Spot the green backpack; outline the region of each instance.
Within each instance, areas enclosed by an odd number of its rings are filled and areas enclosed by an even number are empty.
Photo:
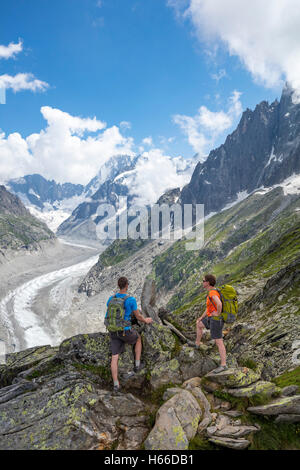
[[[229,285],[223,285],[216,289],[219,292],[222,304],[222,309],[221,318],[227,323],[234,323],[237,317],[238,311],[238,305],[237,292],[233,286]],[[216,307],[212,299],[208,295],[208,297],[212,304]],[[219,319],[219,317],[213,316],[214,319]]]
[[[125,320],[125,310],[124,303],[130,296],[126,295],[124,298],[114,296],[110,301],[108,305],[107,313],[105,318],[104,323],[106,327],[109,332],[116,332],[123,331],[125,327],[131,326],[131,321]]]

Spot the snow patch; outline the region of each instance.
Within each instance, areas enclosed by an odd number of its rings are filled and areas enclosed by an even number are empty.
[[[37,198],[40,199],[40,196],[37,194],[35,192],[31,187],[28,192],[29,194],[33,195]]]

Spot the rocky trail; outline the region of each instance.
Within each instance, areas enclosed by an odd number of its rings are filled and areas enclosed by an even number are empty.
[[[143,344],[142,362],[146,365],[138,373],[132,373],[134,361],[131,347],[127,346],[119,361],[120,392],[113,393],[110,372],[110,357],[109,335],[105,333],[80,334],[65,340],[58,347],[42,346],[7,355],[5,365],[0,366],[0,449],[61,449],[172,450],[229,448],[238,450],[266,448],[265,439],[270,437],[270,425],[273,439],[282,439],[282,432],[289,426],[288,443],[275,443],[283,448],[299,448],[300,396],[298,386],[279,387],[273,381],[264,379],[264,364],[258,364],[251,367],[241,367],[233,354],[228,355],[229,369],[218,374],[213,372],[219,362],[213,344],[207,343],[196,349],[183,342],[169,327],[155,320],[151,325],[136,326],[141,335]],[[159,311],[155,303],[155,293],[152,282],[148,280],[143,289],[142,302],[147,313],[156,316]]]

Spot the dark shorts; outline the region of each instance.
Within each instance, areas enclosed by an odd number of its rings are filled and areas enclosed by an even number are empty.
[[[110,333],[110,343],[112,355],[116,355],[121,354],[124,352],[125,348],[125,344],[135,345],[137,341],[139,336],[137,332],[134,330],[128,330],[124,332]]]
[[[224,323],[223,319],[217,320],[216,320],[211,317],[207,317],[207,316],[201,320],[205,327],[210,330],[212,340],[213,339],[221,339],[223,338],[222,331],[224,324]]]

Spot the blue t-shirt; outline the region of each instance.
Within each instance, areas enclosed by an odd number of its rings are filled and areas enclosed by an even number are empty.
[[[133,311],[137,310],[137,303],[135,298],[133,297],[129,297],[125,300],[124,304],[125,310],[125,314],[124,319],[128,321],[130,321],[132,312]],[[122,294],[118,293],[117,292],[116,297],[120,298],[124,298],[127,294]],[[112,296],[108,299],[107,303],[107,307],[110,301],[114,296]],[[123,328],[126,330],[130,330],[132,328],[128,326],[128,327]],[[107,317],[107,313],[106,311],[106,315]]]

